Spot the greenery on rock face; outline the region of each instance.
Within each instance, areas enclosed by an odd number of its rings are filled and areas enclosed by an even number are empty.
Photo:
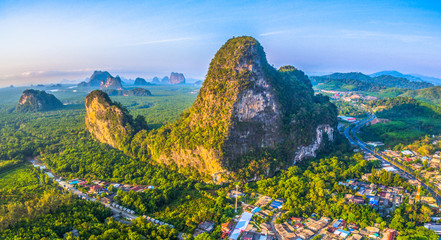
[[[25,90],[20,98],[19,103],[16,108],[16,111],[23,112],[43,111],[55,109],[63,107],[63,105],[53,94],[48,94],[44,91],[30,89]]]
[[[127,151],[131,140],[135,133],[143,129],[147,129],[145,118],[139,115],[134,119],[129,113],[129,111],[118,102],[112,102],[107,94],[99,90],[94,90],[86,98],[85,103],[87,111],[86,118],[86,125],[93,136],[102,141],[120,149],[124,149]]]
[[[441,108],[406,97],[398,97],[396,98],[392,98],[380,100],[374,102],[370,105],[376,112],[376,116],[379,118],[389,119],[391,122],[383,123],[379,123],[362,129],[362,137],[367,140],[378,140],[383,141],[388,146],[394,146],[398,144],[408,144],[426,135],[438,134],[441,130],[441,125],[440,121],[441,117]]]

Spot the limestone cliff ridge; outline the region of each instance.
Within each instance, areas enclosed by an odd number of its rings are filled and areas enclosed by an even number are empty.
[[[85,101],[86,111],[85,123],[87,128],[94,138],[101,142],[108,144],[113,147],[123,150],[130,144],[131,140],[135,133],[143,129],[147,129],[147,125],[144,118],[139,116],[134,120],[126,108],[124,108],[121,104],[112,101],[106,93],[100,90],[93,91],[87,96]]]

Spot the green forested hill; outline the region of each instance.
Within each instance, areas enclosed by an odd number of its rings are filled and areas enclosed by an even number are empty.
[[[436,106],[419,101],[409,97],[386,98],[384,99],[373,102],[371,105],[377,117],[390,120],[388,123],[380,123],[362,129],[362,136],[367,140],[378,141],[376,140],[384,141],[387,146],[393,146],[401,143],[404,144],[408,144],[426,135],[438,134],[441,130],[441,108]]]
[[[435,86],[433,87],[416,90],[410,90],[400,95],[400,96],[407,97],[411,97],[415,99],[419,100],[423,102],[430,103],[437,105],[441,105],[441,86]]]
[[[317,88],[322,89],[328,90],[349,91],[364,91],[373,92],[388,88],[396,88],[419,89],[431,87],[434,85],[428,82],[418,81],[410,81],[405,78],[394,77],[389,75],[384,75],[373,77],[371,77],[362,73],[354,72],[350,73],[335,73],[330,75],[320,76],[311,77],[313,83]]]

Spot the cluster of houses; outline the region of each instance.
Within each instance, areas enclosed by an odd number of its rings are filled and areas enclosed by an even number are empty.
[[[365,228],[361,228],[355,223],[348,223],[342,219],[336,219],[332,221],[330,218],[324,217],[318,218],[314,213],[312,216],[304,220],[299,217],[293,217],[288,221],[275,225],[276,230],[283,240],[302,240],[311,239],[319,235],[325,240],[338,240],[345,239],[350,240],[371,239],[378,239],[391,240],[395,239],[396,234],[395,230],[387,229],[381,232],[378,226],[370,226]]]
[[[134,211],[122,206],[115,203],[112,203],[111,206],[118,209],[126,212],[131,214],[135,214],[135,211]]]
[[[349,91],[342,91],[324,90],[319,90],[320,92],[330,94],[331,96],[329,97],[333,100],[340,100],[348,102],[359,101],[363,100],[364,101],[373,101],[379,99],[376,97],[371,96],[367,96],[357,93],[356,93]]]
[[[153,223],[158,225],[162,225],[169,226],[169,227],[174,228],[174,226],[172,225],[161,221],[145,215],[143,215],[143,218]]]
[[[84,180],[78,179],[73,179],[65,182],[65,183],[70,185],[73,187],[78,186],[84,189],[88,189],[87,193],[91,194],[95,194],[108,193],[108,188],[112,185],[115,189],[120,189],[127,192],[129,191],[142,192],[146,190],[147,189],[154,189],[154,186],[138,186],[140,185],[135,186],[128,184],[112,183],[108,183],[104,181],[98,180],[94,180],[90,182],[90,183]]]
[[[282,223],[275,224],[275,229],[280,237],[285,240],[296,240],[309,239],[322,232],[324,228],[328,225],[331,220],[330,218],[323,217],[319,219],[316,219],[312,217],[306,219],[306,220],[302,221],[302,218],[296,217],[292,217],[290,220]]]
[[[358,204],[368,204],[370,205],[383,216],[386,216],[390,214],[398,207],[402,204],[405,197],[411,195],[404,188],[400,187],[389,187],[381,185],[359,181],[356,179],[350,179],[343,182],[339,182],[339,185],[347,187],[351,189],[355,194],[346,194],[345,198],[348,202]],[[363,180],[367,181],[370,174],[366,174],[362,176]]]
[[[238,240],[277,240],[275,233],[270,224],[266,222],[259,225],[254,221],[259,217],[263,219],[267,218],[268,216],[272,216],[272,212],[273,212],[282,208],[284,202],[278,198],[274,200],[267,196],[260,196],[256,203],[252,205],[243,204],[243,213],[235,219],[223,224],[221,230],[222,234],[221,239]],[[236,196],[242,196],[246,195],[240,192],[232,191],[229,196],[233,198]]]
[[[210,233],[214,230],[215,222],[211,221],[204,221],[200,223],[196,229],[193,235],[195,237],[203,233]]]
[[[395,160],[402,163],[410,168],[419,175],[420,178],[427,180],[427,183],[441,190],[441,175],[438,170],[441,166],[440,160],[441,152],[438,151],[433,154],[429,156],[422,156],[416,152],[409,150],[396,151],[390,150],[384,150],[382,153],[386,156]],[[422,197],[422,201],[433,207],[439,207],[437,204],[435,199],[431,197]],[[409,180],[409,183],[413,185],[418,185],[418,181]],[[397,170],[391,169],[389,171],[395,171]],[[426,167],[423,166],[426,165]]]

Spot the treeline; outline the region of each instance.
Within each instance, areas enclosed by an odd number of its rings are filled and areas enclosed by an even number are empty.
[[[0,231],[0,239],[59,239],[63,238],[68,239],[77,239],[71,231],[76,229],[80,239],[89,239],[93,240],[104,239],[136,239],[173,240],[177,239],[177,230],[164,226],[158,226],[144,219],[140,218],[133,220],[131,225],[120,223],[109,217],[112,215],[111,210],[99,203],[90,202],[77,199],[73,199],[71,203],[66,203],[50,213],[42,215],[32,220],[23,220],[19,222],[13,227]]]
[[[17,166],[23,162],[20,160],[0,160],[0,173],[4,172],[13,168]]]
[[[367,82],[355,79],[325,79],[315,78],[315,83],[319,85],[316,86],[321,89],[327,90],[344,91],[356,91],[377,92],[387,87],[383,85]]]
[[[114,199],[121,205],[134,210],[139,213],[154,217],[170,224],[174,225],[176,229],[184,232],[191,233],[195,230],[199,223],[206,220],[214,221],[220,224],[228,220],[234,216],[233,209],[230,205],[226,192],[218,191],[216,196],[204,191],[200,190],[202,184],[198,183],[194,186],[190,184],[181,186],[167,187],[161,187],[148,190],[144,192],[134,192],[132,191],[126,192],[119,190]],[[220,232],[217,233],[220,237]]]
[[[394,186],[398,187],[402,187],[410,192],[416,189],[413,186],[407,182],[407,180],[402,177],[398,174],[391,172],[383,170],[379,171],[374,170],[368,178],[369,182],[376,184],[380,184],[386,186],[390,186],[394,187]]]
[[[74,197],[71,195],[61,193],[54,189],[48,190],[50,191],[45,191],[43,195],[32,200],[27,201],[23,202],[11,202],[4,205],[0,205],[0,229],[4,229],[14,227],[18,222],[23,221],[31,221],[37,217],[45,214],[50,213],[57,209],[62,205],[70,203]]]
[[[357,72],[352,72],[350,73],[334,73],[334,74],[317,77],[312,77],[312,81],[314,85],[321,84],[320,88],[332,90],[337,90],[362,91],[377,92],[382,89],[389,88],[419,89],[433,87],[433,84],[427,82],[415,81],[411,81],[405,78],[396,77],[388,75],[383,75],[375,77],[371,77],[367,75]]]
[[[342,101],[333,101],[333,103],[337,106],[339,113],[339,115],[348,116],[350,116],[358,118],[366,117],[367,112],[363,110],[359,107],[355,106],[348,102]]]

